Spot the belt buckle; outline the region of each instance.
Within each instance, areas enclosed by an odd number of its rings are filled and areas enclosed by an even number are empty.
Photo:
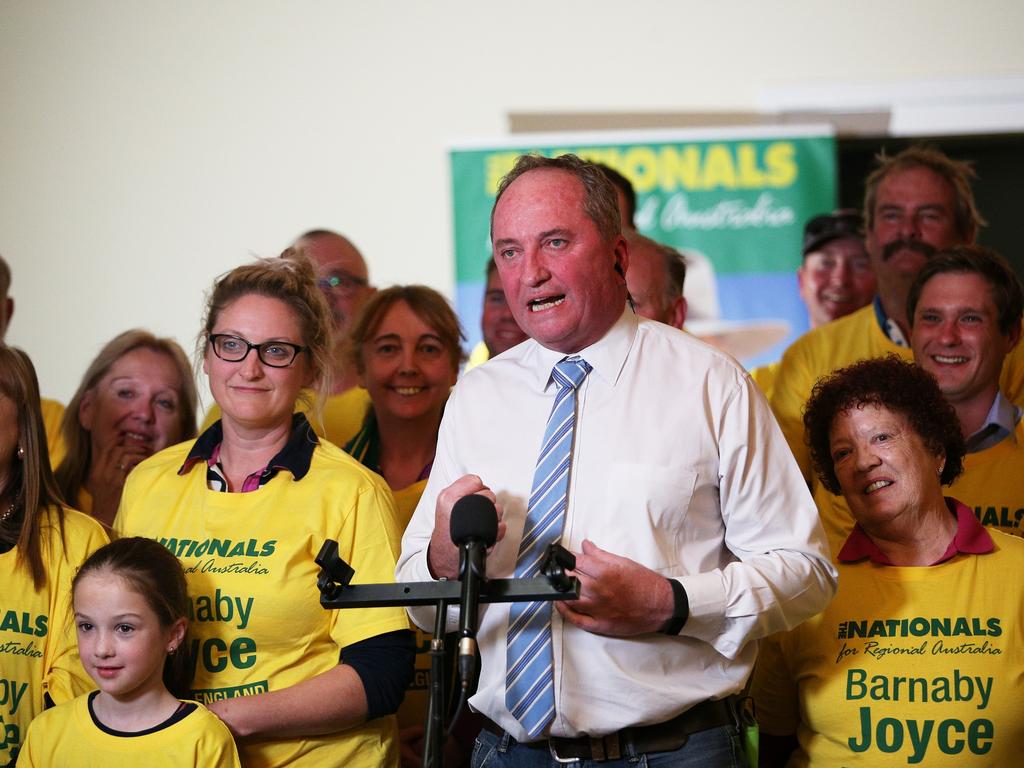
[[[589,743],[590,749],[589,760],[597,762],[620,759],[621,755],[620,741],[618,732],[604,737],[585,737]],[[584,759],[579,757],[562,757],[557,751],[557,737],[548,738],[549,752],[554,760],[560,764],[566,764],[578,762]]]
[[[576,757],[563,758],[558,754],[555,742],[555,738],[548,738],[548,744],[549,752],[553,760],[560,764],[565,764],[576,763],[580,761],[580,758]]]

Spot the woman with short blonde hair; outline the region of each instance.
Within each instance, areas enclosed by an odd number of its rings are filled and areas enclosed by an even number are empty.
[[[303,413],[293,412],[303,390],[325,390],[332,321],[310,260],[289,250],[280,259],[263,259],[237,268],[217,279],[210,295],[200,337],[201,365],[222,416],[194,442],[172,447],[142,463],[130,476],[115,526],[119,533],[152,537],[166,544],[183,563],[197,614],[191,629],[198,659],[191,692],[224,721],[235,735],[243,764],[274,766],[374,766],[397,763],[394,713],[412,671],[413,644],[405,612],[397,608],[327,611],[320,608],[315,558],[326,539],[338,541],[340,555],[364,582],[392,581],[399,542],[392,497],[384,482],[331,444],[318,438]]]

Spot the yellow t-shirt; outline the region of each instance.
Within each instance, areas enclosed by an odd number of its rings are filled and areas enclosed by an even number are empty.
[[[65,410],[64,405],[57,401],[41,397],[40,404],[48,446],[51,467],[56,468],[64,457],[66,453],[66,446],[64,442],[61,426]]]
[[[1021,537],[1024,520],[1024,419],[1016,427],[1014,433],[988,449],[965,455],[964,460],[964,472],[949,489],[947,495],[955,497],[973,509],[981,524]]]
[[[1020,481],[1024,473],[1024,420],[1016,426],[1014,435],[985,450],[964,456],[964,472],[944,493],[969,506],[983,525],[1017,536],[1022,536],[1021,524],[1024,520],[1024,484]],[[837,555],[841,546],[853,529],[855,521],[844,497],[832,495],[817,481],[814,487],[814,497],[833,555]]]
[[[488,348],[484,342],[480,341],[472,350],[466,363],[464,370],[466,372],[488,361],[490,356]]]
[[[760,388],[766,399],[771,399],[775,381],[781,364],[780,360],[766,365],[758,367],[749,372],[756,385]]]
[[[839,565],[838,593],[825,611],[791,631],[763,640],[751,688],[762,732],[779,735],[796,734],[799,746],[788,764],[791,768],[805,766],[1004,766],[1017,765],[1024,747],[1024,605],[1018,588],[1024,578],[1024,540],[990,530],[996,550],[985,555],[958,555],[945,563],[929,567],[880,566],[868,561]]]
[[[78,568],[91,552],[108,542],[107,536],[96,521],[71,509],[64,512],[64,531],[62,540],[56,510],[48,509],[42,513],[40,533],[41,551],[46,574],[46,586],[36,591],[28,568],[17,561],[17,547],[0,555],[0,686],[0,765],[7,765],[16,755],[31,720],[43,710],[44,695],[48,693],[55,703],[61,703],[95,687],[80,665],[71,608],[71,581]]]
[[[83,485],[79,490],[77,497],[75,500],[76,508],[85,514],[90,516],[92,515],[93,501],[91,494]]]
[[[247,493],[224,493],[208,489],[205,464],[200,461],[182,477],[177,473],[193,444],[185,443],[167,449],[141,463],[128,477],[114,529],[121,535],[145,535],[159,540],[183,562],[193,605],[189,635],[196,666],[192,694],[202,702],[279,690],[316,676],[338,665],[340,649],[355,642],[410,627],[403,608],[374,608],[328,611],[320,608],[315,558],[326,538],[339,542],[339,556],[355,569],[354,583],[393,582],[399,537],[391,493],[384,481],[330,443],[322,442],[314,449],[308,474],[298,481],[284,469],[259,490]],[[396,763],[395,718],[384,716],[335,734],[243,742],[238,747],[245,766],[376,766]]]
[[[814,385],[820,377],[859,360],[884,356],[890,352],[910,361],[914,360],[910,348],[897,346],[887,338],[878,324],[872,303],[850,314],[826,324],[803,335],[786,350],[781,360],[770,401],[781,428],[806,478],[812,487],[818,483],[813,476],[808,450],[804,440],[803,409]],[[1005,359],[1000,384],[1001,391],[1014,403],[1024,403],[1024,344],[1018,344]]]
[[[858,360],[883,356],[891,352],[911,362],[913,358],[911,349],[896,345],[887,338],[877,321],[872,303],[850,314],[807,332],[786,349],[780,362],[770,402],[789,445],[807,480],[817,486],[811,466],[808,449],[804,441],[803,410],[814,384],[822,376]]]
[[[230,731],[217,717],[200,704],[183,718],[164,727],[140,734],[116,735],[98,727],[89,712],[88,693],[60,706],[42,713],[31,725],[18,768],[109,768],[125,766],[140,766],[144,768],[239,768],[240,762]]]
[[[423,479],[403,489],[393,491],[393,495],[395,500],[398,525],[403,532],[406,526],[407,526],[425,488],[427,480]]]
[[[416,650],[414,678],[407,689],[402,703],[397,713],[399,728],[425,724],[429,700],[429,685],[431,662],[429,654],[432,635],[416,628]],[[423,492],[427,481],[421,480],[408,487],[393,492],[396,504],[399,525],[402,530],[407,526]]]
[[[313,410],[301,401],[296,402],[295,413],[301,412],[306,414],[317,435],[339,446],[345,445],[360,429],[367,411],[371,404],[367,390],[361,387],[355,387],[328,397],[323,409],[323,425],[316,420]],[[214,404],[207,413],[199,431],[200,435],[221,417],[221,412],[218,405]]]

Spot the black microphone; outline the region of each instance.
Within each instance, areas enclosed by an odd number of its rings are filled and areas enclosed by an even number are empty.
[[[476,660],[476,632],[478,617],[480,583],[485,580],[486,549],[496,542],[498,528],[497,513],[494,502],[480,494],[472,494],[459,499],[453,506],[450,518],[450,532],[452,541],[460,547],[460,562],[459,575],[461,583],[458,666],[462,688],[467,689],[472,679]]]

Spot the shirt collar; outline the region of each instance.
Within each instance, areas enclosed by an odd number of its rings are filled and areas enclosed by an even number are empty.
[[[1008,436],[1015,440],[1015,428],[1021,417],[1021,409],[1010,401],[998,390],[992,405],[981,428],[967,438],[965,442],[967,453],[976,453],[996,445]]]
[[[540,390],[545,390],[552,385],[551,369],[561,360],[576,354],[592,366],[591,377],[595,374],[613,386],[617,381],[636,337],[639,319],[632,309],[625,305],[623,312],[615,323],[602,338],[580,351],[568,354],[546,348],[535,341],[533,367],[538,377],[538,386]]]
[[[956,533],[943,555],[931,565],[936,565],[951,559],[958,554],[985,554],[994,550],[994,543],[989,533],[980,523],[971,509],[957,500],[947,497],[946,502],[947,506],[957,519]],[[856,524],[839,553],[838,560],[844,563],[851,563],[866,559],[881,565],[893,565],[890,561],[859,524]]]
[[[303,413],[295,413],[292,417],[292,429],[287,442],[282,448],[267,464],[268,469],[285,470],[291,473],[296,481],[301,480],[309,471],[314,449],[318,443],[318,438]],[[207,463],[217,460],[223,439],[223,429],[220,419],[205,431],[194,443],[188,455],[178,471],[178,475],[186,475],[200,461]]]
[[[880,296],[876,294],[873,303],[876,319],[883,332],[890,341],[900,347],[909,347],[910,345],[904,335],[902,330],[896,321],[888,317],[882,305]]]
[[[370,407],[367,412],[359,432],[344,445],[342,449],[364,466],[379,475],[383,475],[380,463],[381,442],[379,425],[377,421],[374,409]],[[416,481],[428,479],[433,463],[432,458],[424,467]]]

